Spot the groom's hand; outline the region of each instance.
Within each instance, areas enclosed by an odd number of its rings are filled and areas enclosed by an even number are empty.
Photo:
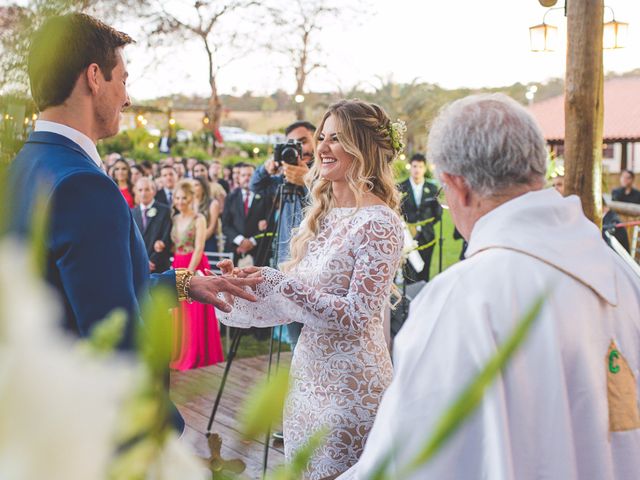
[[[230,304],[218,297],[218,293],[225,293],[254,302],[258,299],[254,295],[246,291],[243,287],[253,287],[262,282],[262,277],[238,278],[219,276],[193,276],[191,279],[189,294],[193,300],[202,303],[211,304],[223,312],[230,312],[232,308]],[[226,299],[229,296],[225,295]]]

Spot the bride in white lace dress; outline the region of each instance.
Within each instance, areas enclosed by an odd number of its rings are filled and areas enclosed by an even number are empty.
[[[285,457],[289,461],[314,432],[324,428],[328,433],[324,445],[314,453],[305,478],[312,480],[336,477],[357,462],[362,451],[383,393],[391,381],[392,367],[383,331],[383,310],[388,304],[395,274],[400,262],[403,234],[401,221],[397,213],[399,200],[390,164],[402,147],[398,128],[378,106],[358,101],[342,101],[330,107],[318,129],[316,161],[310,172],[311,205],[291,246],[291,260],[282,266],[285,273],[269,268],[260,269],[265,280],[255,288],[257,304],[234,298],[233,312],[220,318],[227,325],[243,327],[280,325],[296,321],[304,324],[291,364],[291,388],[284,412]],[[233,268],[229,261],[223,270],[228,272]]]

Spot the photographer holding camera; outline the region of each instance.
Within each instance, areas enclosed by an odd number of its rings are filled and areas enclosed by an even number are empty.
[[[250,189],[257,194],[270,196],[277,200],[279,196],[282,203],[280,218],[276,219],[278,227],[273,245],[272,261],[276,259],[279,264],[289,259],[289,247],[292,230],[298,227],[302,218],[302,211],[306,203],[308,193],[304,183],[304,177],[307,173],[314,159],[315,142],[314,135],[316,129],[314,125],[306,121],[297,121],[286,128],[287,143],[276,145],[274,152],[274,157],[268,160],[256,170],[251,180]],[[302,325],[294,322],[285,327],[292,350],[297,342]],[[280,185],[284,185],[283,195],[277,195]],[[277,264],[272,266],[277,269]],[[286,192],[295,192],[292,194]]]

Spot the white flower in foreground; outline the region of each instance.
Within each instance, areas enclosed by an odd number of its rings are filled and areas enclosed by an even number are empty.
[[[164,480],[169,479],[192,480],[207,480],[211,479],[211,473],[207,468],[204,462],[193,455],[173,432],[166,440],[162,453],[151,466],[147,475],[147,480]]]
[[[0,243],[0,331],[0,409],[2,416],[0,423],[0,470],[2,478],[16,479],[79,480],[103,479],[114,450],[114,431],[119,408],[123,399],[134,384],[131,365],[115,355],[109,359],[92,357],[76,348],[74,340],[59,328],[61,308],[52,290],[31,274],[26,249],[13,240],[9,239]]]

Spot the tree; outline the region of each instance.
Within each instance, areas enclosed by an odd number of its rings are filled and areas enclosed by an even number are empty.
[[[225,0],[209,1],[197,0],[187,8],[182,3],[182,8],[170,10],[166,2],[159,0],[139,0],[139,11],[141,16],[149,21],[149,43],[158,45],[169,40],[195,40],[202,46],[206,54],[208,79],[210,94],[208,105],[208,115],[209,121],[206,126],[213,134],[219,128],[223,109],[223,105],[218,88],[218,76],[221,69],[239,53],[238,41],[247,39],[239,30],[225,30],[225,21],[237,19],[237,14],[258,6],[260,2],[249,0]],[[234,24],[235,28],[243,22],[238,21]]]
[[[379,77],[379,83],[373,93],[363,92],[357,96],[381,105],[393,121],[397,119],[404,120],[407,124],[407,131],[405,135],[406,152],[410,154],[417,151],[425,151],[428,126],[443,105],[456,99],[461,98],[471,93],[468,89],[447,90],[435,85],[414,80],[409,83],[395,83],[390,75],[388,78]]]
[[[38,28],[48,18],[53,15],[66,13],[76,6],[76,2],[61,0],[44,1],[36,0],[25,4],[11,3],[9,5],[0,7],[0,84],[3,94],[10,93],[21,96],[28,97],[29,91],[29,85],[27,71],[27,57],[31,33]]]
[[[26,2],[13,2],[0,7],[0,88],[3,94],[10,93],[25,97],[29,97],[29,85],[27,69],[27,57],[31,34],[41,26],[49,17],[74,12],[85,12],[107,21],[115,20],[129,14],[132,5],[139,0],[103,0],[99,2],[92,2],[88,0],[31,0]]]
[[[288,63],[286,68],[294,73],[295,81],[296,119],[301,120],[305,118],[304,97],[308,78],[315,71],[326,66],[321,60],[322,54],[322,49],[317,37],[322,28],[329,21],[345,21],[346,17],[351,17],[341,2],[332,2],[328,0],[290,0],[285,3],[269,8],[274,24],[279,27],[269,44],[268,50],[282,54]]]

